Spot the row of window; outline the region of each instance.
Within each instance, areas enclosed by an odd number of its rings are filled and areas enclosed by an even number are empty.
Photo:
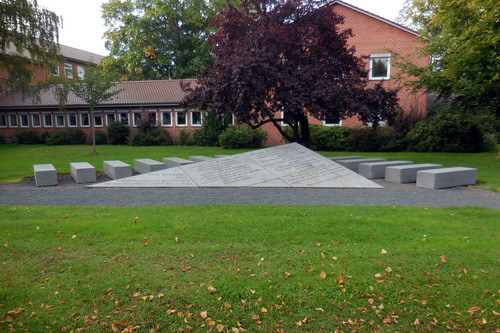
[[[73,79],[73,69],[72,64],[68,63],[64,63],[64,71],[65,77],[69,79]],[[85,77],[85,69],[83,66],[77,65],[77,75],[80,80],[83,80]],[[53,76],[60,76],[60,72],[59,65],[55,67],[54,66],[52,73]]]
[[[81,113],[69,113],[63,114],[57,113],[53,115],[50,113],[36,113],[26,114],[22,113],[18,115],[13,113],[9,114],[0,114],[0,127],[24,128],[35,127],[33,128],[45,127],[79,127],[90,127],[90,118],[89,113],[79,112]],[[103,127],[105,122],[107,127],[112,121],[119,121],[126,125],[138,126],[143,116],[143,112],[131,112],[132,118],[127,110],[123,112],[113,112],[104,112],[104,119],[102,112],[94,112],[94,127]],[[175,125],[179,127],[184,127],[188,125],[187,120],[187,112],[181,111],[174,111],[160,110],[159,115],[156,110],[146,111],[149,120],[165,127],[169,127],[173,125],[173,120],[175,120]],[[202,112],[197,111],[193,111],[188,113],[190,114],[190,122],[191,126],[202,126],[203,122]]]

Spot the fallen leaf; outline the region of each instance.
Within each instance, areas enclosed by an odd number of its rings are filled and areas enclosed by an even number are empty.
[[[392,268],[390,267],[388,267],[384,270],[387,272],[392,272]]]
[[[413,323],[414,326],[419,326],[420,324],[419,320],[417,317]]]
[[[323,313],[324,311],[324,309],[322,308],[315,308],[316,311],[319,311]]]
[[[319,275],[319,276],[321,279],[325,279],[327,275],[324,271],[321,271]]]
[[[381,252],[383,255],[387,254],[388,252],[384,249],[382,249]]]
[[[442,263],[446,263],[447,262],[446,259],[446,255],[442,255],[441,257],[440,255],[440,259]]]
[[[204,319],[206,319],[208,315],[207,311],[202,311],[200,314],[200,316]]]
[[[215,290],[217,289],[212,286],[208,286],[207,289],[210,293],[217,291]]]
[[[216,328],[218,332],[222,332],[224,329],[224,325],[220,324],[219,323],[216,327]]]
[[[74,233],[74,235],[72,235],[72,239],[75,239],[77,237]]]
[[[344,283],[345,281],[345,277],[341,276],[343,275],[339,275],[338,274],[337,279],[339,283]]]
[[[320,252],[322,259],[326,259],[327,256],[322,252]]]
[[[261,313],[267,313],[268,312],[267,308],[263,307],[261,309]]]

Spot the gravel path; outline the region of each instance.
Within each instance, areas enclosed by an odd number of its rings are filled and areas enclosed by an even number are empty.
[[[349,205],[370,206],[374,205],[389,206],[415,206],[434,207],[457,206],[479,206],[496,209],[500,209],[500,193],[490,192],[467,187],[458,187],[449,189],[433,190],[418,188],[413,184],[397,184],[376,180],[385,189],[325,189],[291,188],[201,188],[192,189],[164,188],[159,189],[141,188],[130,189],[124,188],[86,188],[81,184],[76,184],[70,180],[61,180],[58,186],[48,187],[36,187],[33,181],[27,181],[16,183],[0,184],[0,205],[85,206],[171,206],[217,204],[240,204],[245,205],[260,204],[283,205]],[[100,181],[108,180],[100,177]]]

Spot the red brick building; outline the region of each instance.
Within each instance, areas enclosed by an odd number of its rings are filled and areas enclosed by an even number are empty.
[[[330,9],[345,17],[344,27],[352,29],[354,36],[347,42],[356,48],[357,56],[367,56],[366,66],[373,84],[381,82],[386,88],[400,88],[398,95],[401,107],[407,112],[412,109],[424,113],[426,109],[426,92],[415,94],[403,86],[404,81],[398,82],[394,79],[397,69],[392,64],[392,55],[389,50],[412,57],[415,64],[423,66],[428,63],[428,58],[415,58],[415,51],[421,41],[417,32],[341,1],[335,1]],[[200,111],[191,111],[184,113],[179,104],[184,95],[177,80],[122,82],[116,88],[124,90],[112,100],[97,107],[94,122],[97,129],[105,129],[112,119],[127,123],[133,131],[141,117],[153,118],[175,138],[181,128],[197,128],[203,124]],[[28,100],[23,100],[18,93],[0,95],[0,135],[9,137],[24,129],[35,129],[49,132],[59,128],[79,128],[89,132],[90,122],[86,105],[75,96],[70,96],[65,114],[60,113],[55,97],[49,91],[42,94],[40,104],[34,105]],[[72,48],[61,47],[62,54],[66,57],[66,61],[60,64],[58,73],[69,78],[70,69],[75,77],[81,74],[81,65],[90,59],[81,60],[93,56],[95,64],[103,57]],[[311,118],[309,123],[330,126],[363,126],[356,117],[345,119],[338,123],[330,123]],[[270,123],[262,126],[268,133],[267,145],[276,145],[282,143],[281,135]],[[41,76],[37,74],[37,79],[44,80]]]

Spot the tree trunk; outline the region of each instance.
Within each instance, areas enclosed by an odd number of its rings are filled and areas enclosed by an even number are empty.
[[[93,154],[95,157],[96,153],[96,147],[95,136],[94,117],[94,109],[92,105],[90,108],[90,118],[89,120],[91,129],[91,133],[93,149]]]
[[[301,133],[301,144],[308,148],[310,148],[311,144],[310,130],[307,116],[303,115],[299,115],[299,121]]]

